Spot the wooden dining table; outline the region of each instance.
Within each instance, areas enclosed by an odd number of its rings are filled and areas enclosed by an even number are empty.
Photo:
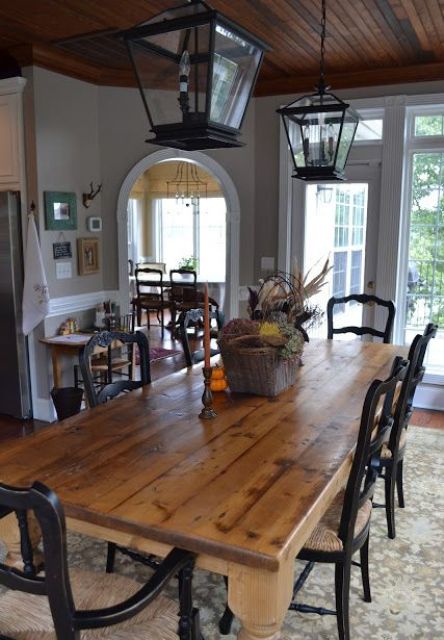
[[[54,489],[64,505],[68,529],[162,556],[174,545],[197,553],[197,566],[229,577],[228,603],[241,623],[240,640],[277,639],[292,593],[295,556],[340,488],[346,482],[357,437],[363,401],[371,380],[387,378],[394,355],[405,355],[405,348],[392,345],[354,341],[313,340],[306,346],[295,385],[275,398],[226,393],[213,394],[217,416],[211,420],[199,419],[204,378],[198,366],[174,374],[3,447],[0,453],[0,482],[24,486],[37,479]]]

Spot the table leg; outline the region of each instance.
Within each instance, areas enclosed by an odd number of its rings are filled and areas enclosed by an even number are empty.
[[[239,565],[230,565],[229,570],[228,583],[229,587],[228,602],[231,609],[241,623],[241,629],[237,640],[275,640],[280,637],[280,630],[291,600],[294,574],[294,559],[287,559],[281,563],[280,571],[272,572],[261,569],[255,569]]]
[[[0,538],[7,550],[5,564],[15,567],[21,570],[23,569],[23,564],[20,543],[20,536],[17,518],[15,514],[11,513],[0,520]],[[34,562],[35,567],[42,562],[43,557],[41,553],[37,548],[41,538],[41,534],[39,526],[33,514],[28,514],[28,529],[31,542],[33,548]]]
[[[52,345],[51,352],[53,372],[53,384],[55,388],[61,387],[61,380],[62,376],[61,371],[61,366],[59,356],[59,352],[56,345]]]

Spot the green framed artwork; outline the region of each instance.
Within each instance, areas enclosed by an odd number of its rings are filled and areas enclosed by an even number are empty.
[[[77,229],[77,218],[76,197],[75,193],[66,192],[46,191],[44,195],[45,216],[46,230],[73,230]]]

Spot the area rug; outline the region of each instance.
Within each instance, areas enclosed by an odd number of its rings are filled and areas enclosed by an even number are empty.
[[[162,347],[150,347],[149,350],[150,358],[150,362],[160,360],[169,357],[182,354],[180,350],[171,349],[167,349]]]
[[[386,534],[385,510],[376,508],[373,513],[370,546],[370,573],[373,602],[363,603],[359,568],[353,568],[350,596],[351,636],[354,640],[438,640],[444,637],[444,494],[441,486],[444,475],[444,431],[414,427],[410,427],[408,447],[404,464],[406,508],[396,510],[397,538],[389,540]],[[225,604],[226,592],[222,577],[197,570],[195,574],[194,587],[195,600],[200,609],[203,635],[206,640],[221,639],[217,625]],[[337,640],[336,618],[332,616],[321,616],[288,612],[283,629],[283,637],[289,640]],[[317,565],[300,593],[300,600],[305,603],[334,608],[334,570],[332,566]],[[70,564],[104,570],[107,544],[76,534],[69,534]],[[145,582],[149,573],[148,569],[118,554],[116,570]],[[375,501],[383,502],[382,481]],[[234,640],[239,626],[235,623],[232,634],[225,637]],[[304,564],[297,562],[297,573]],[[174,584],[171,593],[175,597]]]

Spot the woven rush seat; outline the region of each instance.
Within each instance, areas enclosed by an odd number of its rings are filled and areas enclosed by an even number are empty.
[[[384,443],[384,444],[381,450],[381,459],[385,460],[393,458],[392,457],[392,453],[388,446],[388,443]],[[402,451],[405,447],[407,440],[407,432],[404,428],[400,436],[399,445],[399,450]]]
[[[305,543],[304,549],[329,553],[343,550],[343,545],[342,541],[338,536],[338,531],[344,500],[344,491],[341,491],[336,497]],[[354,531],[355,538],[360,534],[369,521],[372,510],[372,503],[368,499],[359,510],[357,516]]]
[[[146,608],[129,620],[106,628],[82,630],[81,640],[97,640],[101,639],[114,640],[178,640],[178,603],[164,596],[160,595]],[[2,634],[18,640],[56,640],[52,619],[47,597],[9,590],[0,597],[0,629]],[[96,609],[113,605],[136,592],[140,584],[129,578],[116,574],[101,574],[90,571],[72,568],[70,574],[75,603],[78,609]]]

